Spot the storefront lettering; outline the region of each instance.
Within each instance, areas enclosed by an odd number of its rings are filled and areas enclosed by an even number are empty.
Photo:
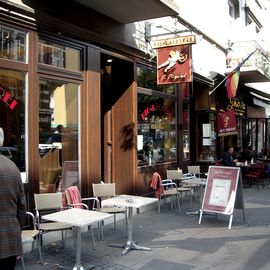
[[[14,109],[17,104],[17,102],[15,98],[8,92],[4,89],[5,88],[0,87],[0,98],[6,105],[8,107],[12,110]]]
[[[154,41],[152,44],[152,47],[155,48],[167,47],[172,46],[181,45],[192,44],[196,43],[195,35],[190,35],[192,36],[186,36],[170,39]]]
[[[151,105],[144,110],[141,114],[142,121],[143,120],[145,120],[150,113],[156,111],[163,111],[163,109],[162,105],[158,104],[160,105],[155,105],[153,104]]]
[[[227,110],[229,110],[233,109],[237,112],[239,112],[244,113],[246,110],[246,104],[242,101],[237,100],[233,99],[229,99],[231,100],[229,102],[231,103],[227,106]]]

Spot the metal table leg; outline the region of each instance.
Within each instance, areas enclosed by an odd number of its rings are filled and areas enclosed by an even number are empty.
[[[138,250],[149,251],[152,249],[150,248],[137,245],[137,242],[132,240],[133,228],[133,207],[129,207],[128,212],[128,238],[127,243],[123,244],[110,244],[110,246],[124,248],[123,252],[122,250],[122,255],[126,255],[130,250]]]

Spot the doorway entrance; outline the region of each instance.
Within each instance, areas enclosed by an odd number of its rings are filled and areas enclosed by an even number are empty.
[[[133,189],[132,185],[134,170],[134,156],[136,148],[134,144],[135,138],[135,111],[135,105],[134,72],[133,63],[125,60],[102,53],[101,56],[101,137],[101,160],[102,178],[104,182],[116,182],[116,186],[117,192],[122,191],[129,192]]]

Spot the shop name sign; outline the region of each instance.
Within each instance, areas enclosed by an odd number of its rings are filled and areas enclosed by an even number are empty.
[[[174,46],[184,45],[191,44],[195,44],[196,42],[196,40],[195,35],[188,35],[190,36],[185,36],[171,39],[159,40],[153,41],[152,43],[152,47],[154,48],[158,48]]]
[[[15,98],[8,92],[4,89],[5,88],[0,87],[0,99],[5,103],[8,108],[9,106],[9,109],[13,110],[17,104],[17,102]]]

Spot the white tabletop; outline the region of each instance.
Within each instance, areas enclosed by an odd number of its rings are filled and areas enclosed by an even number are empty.
[[[86,225],[89,225],[96,222],[101,221],[108,218],[112,216],[111,214],[103,213],[97,211],[93,211],[84,209],[76,208],[72,208],[70,209],[61,211],[46,215],[42,216],[42,218],[47,220],[66,223],[75,226],[82,227]]]
[[[206,181],[207,183],[206,179],[202,178],[197,178],[198,177],[194,178],[188,179],[181,181],[184,183],[193,184],[202,185],[206,185]]]
[[[140,208],[140,207],[157,202],[159,200],[156,198],[152,198],[139,196],[127,195],[120,195],[115,197],[103,200],[102,202],[102,206],[110,205],[114,205],[128,207]]]

